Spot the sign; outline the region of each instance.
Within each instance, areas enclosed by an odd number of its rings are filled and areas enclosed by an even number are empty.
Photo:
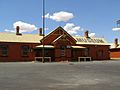
[[[71,46],[67,45],[67,48],[71,48]]]

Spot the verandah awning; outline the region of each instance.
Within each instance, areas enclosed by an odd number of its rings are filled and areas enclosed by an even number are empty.
[[[44,48],[54,48],[54,46],[50,45],[44,45]],[[43,48],[43,45],[39,45],[34,48]]]
[[[73,48],[78,49],[76,48],[81,49],[85,49],[87,47],[79,46],[70,46]]]
[[[77,49],[85,49],[87,47],[79,46],[71,46],[72,48]],[[54,46],[50,45],[44,45],[44,48],[54,48]],[[43,45],[39,45],[34,48],[43,48]]]

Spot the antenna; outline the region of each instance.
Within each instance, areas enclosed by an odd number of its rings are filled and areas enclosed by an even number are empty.
[[[118,28],[120,28],[120,20],[118,20],[116,21],[117,27]]]

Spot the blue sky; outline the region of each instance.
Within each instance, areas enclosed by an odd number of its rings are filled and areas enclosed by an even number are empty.
[[[120,19],[120,0],[45,0],[45,12],[47,16],[46,15],[45,24],[46,29],[45,32],[46,34],[50,32],[56,28],[56,27],[61,26],[72,35],[80,35],[80,36],[84,35],[84,31],[88,30],[91,35],[98,37],[105,37],[105,39],[109,42],[113,42],[114,38],[116,38],[116,37],[120,39],[120,32],[119,30],[115,31],[111,30],[116,27],[116,23],[115,21]],[[14,32],[15,25],[19,25],[20,24],[22,29],[28,29],[21,32],[26,33],[38,33],[37,28],[42,27],[42,0],[0,0],[0,12],[1,10],[0,17],[0,32]]]

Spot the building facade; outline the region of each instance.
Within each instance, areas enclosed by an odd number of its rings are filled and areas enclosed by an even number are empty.
[[[85,61],[94,60],[109,60],[110,58],[109,48],[109,44],[106,42],[104,38],[90,38],[88,35],[88,31],[86,31],[84,36],[83,37],[79,36],[72,36],[69,34],[61,27],[56,28],[55,30],[47,35],[43,38],[42,34],[42,30],[40,28],[40,34],[36,35],[24,34],[20,34],[19,31],[19,27],[17,27],[16,30],[16,34],[6,33],[0,33],[0,60],[1,62],[14,61],[36,61],[34,60],[41,61],[49,61],[53,62],[68,61],[82,61],[87,60]]]
[[[118,42],[118,38],[115,38],[114,43],[111,45],[110,50],[110,55],[111,59],[120,59],[120,44]]]

